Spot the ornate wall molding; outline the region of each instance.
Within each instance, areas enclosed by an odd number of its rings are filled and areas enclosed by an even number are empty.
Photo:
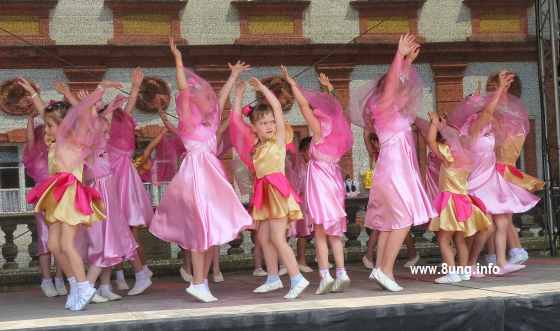
[[[133,45],[142,44],[146,45],[159,44],[167,44],[169,35],[173,36],[178,44],[186,44],[187,42],[181,35],[181,22],[180,13],[186,5],[189,0],[105,0],[104,2],[113,12],[113,22],[114,36],[109,42],[110,44],[125,45]]]
[[[236,44],[301,44],[310,43],[309,39],[304,37],[303,28],[304,11],[309,6],[310,2],[301,0],[295,1],[275,1],[232,1],[230,4],[238,10],[240,19],[240,37],[236,40]]]
[[[358,42],[366,43],[371,42],[381,42],[390,43],[398,41],[400,35],[407,33],[412,33],[418,35],[418,12],[426,0],[399,0],[395,1],[379,0],[360,0],[358,1],[351,1],[349,4],[359,12],[359,26],[360,34],[366,33],[357,39]]]
[[[17,35],[34,44],[41,45],[55,44],[49,35],[49,24],[50,10],[57,5],[58,0],[43,0],[39,1],[25,0],[0,0],[0,26],[14,34]],[[26,45],[23,42],[4,32],[0,32],[0,45]]]
[[[528,8],[534,4],[534,0],[463,0],[463,2],[471,11],[472,36],[468,40],[483,41],[524,40],[528,39]]]

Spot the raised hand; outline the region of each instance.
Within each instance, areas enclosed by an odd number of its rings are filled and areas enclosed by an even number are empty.
[[[137,67],[132,71],[131,78],[132,88],[136,88],[136,89],[140,88],[140,86],[144,78],[144,74],[141,68]]]
[[[330,81],[329,77],[323,73],[320,73],[319,78],[319,82],[321,85],[322,86],[329,91],[332,91],[334,88]]]
[[[66,94],[71,92],[68,86],[64,83],[59,81],[56,81],[52,84],[54,84],[54,87],[57,92],[62,95],[66,95]]]
[[[421,47],[419,44],[415,44],[412,49],[412,50],[408,56],[407,55],[407,59],[409,63],[413,63],[419,55]]]
[[[409,55],[417,44],[416,41],[415,36],[412,34],[408,33],[400,36],[398,47],[398,52],[403,56],[405,57]]]
[[[79,90],[76,95],[79,101],[81,101],[86,98],[89,94],[87,91],[82,89],[83,90]]]
[[[515,76],[516,75],[506,70],[502,70],[499,75],[499,88],[503,90],[508,90],[514,80]]]
[[[236,75],[237,76],[246,71],[250,70],[251,68],[252,67],[244,62],[238,60],[235,64],[228,63],[228,66],[230,70],[232,75]]]
[[[290,75],[286,67],[282,65],[281,64],[280,68],[282,75],[283,78],[291,85],[297,84],[297,83]]]
[[[18,77],[17,80],[17,84],[24,88],[26,91],[27,92],[32,95],[37,92],[33,86],[31,85],[29,81],[22,77]]]
[[[255,77],[252,77],[249,81],[249,83],[253,88],[256,91],[261,91],[264,86],[260,80]]]
[[[169,38],[169,46],[172,54],[176,57],[182,57],[182,54],[178,49],[174,41],[174,39],[171,35]]]

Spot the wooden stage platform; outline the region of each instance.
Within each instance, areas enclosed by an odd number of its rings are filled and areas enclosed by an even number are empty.
[[[560,330],[560,259],[537,258],[530,260],[526,269],[506,277],[491,277],[448,285],[433,284],[434,275],[414,276],[406,269],[398,269],[398,282],[406,289],[399,293],[384,292],[373,282],[368,279],[369,272],[360,265],[353,265],[348,268],[353,284],[345,293],[316,296],[314,292],[318,284],[317,272],[306,275],[312,283],[301,299],[292,301],[281,299],[288,289],[257,296],[251,292],[264,278],[254,278],[247,272],[225,273],[225,282],[210,285],[214,294],[221,300],[211,304],[197,303],[184,292],[185,285],[179,277],[155,279],[153,287],[143,295],[136,297],[125,297],[123,301],[88,306],[86,311],[75,313],[63,310],[64,298],[49,299],[43,296],[38,287],[16,288],[0,294],[0,330],[249,330],[426,330]],[[285,286],[289,286],[289,280],[283,276]]]

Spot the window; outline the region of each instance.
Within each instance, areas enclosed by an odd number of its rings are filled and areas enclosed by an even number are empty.
[[[0,213],[17,213],[30,211],[32,207],[26,204],[25,197],[27,189],[34,185],[32,179],[26,176],[24,167],[21,161],[21,154],[24,146],[12,145],[4,145],[0,147]]]

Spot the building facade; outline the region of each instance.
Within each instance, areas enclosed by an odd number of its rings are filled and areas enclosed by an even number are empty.
[[[423,45],[416,65],[425,84],[423,112],[435,111],[448,112],[480,83],[484,87],[488,75],[504,68],[517,72],[523,84],[522,98],[530,110],[532,127],[519,166],[530,174],[541,176],[539,101],[533,0],[310,0],[261,0],[245,1],[210,0],[0,0],[0,84],[19,76],[26,77],[40,87],[43,99],[59,99],[52,81],[67,81],[72,89],[94,88],[101,79],[122,81],[129,89],[131,69],[137,66],[144,68],[146,75],[167,82],[175,91],[175,71],[167,43],[168,36],[173,35],[180,44],[186,65],[193,68],[218,90],[228,77],[227,63],[239,59],[253,65],[250,75],[263,77],[277,74],[282,63],[294,74],[302,72],[297,80],[306,88],[318,88],[317,74],[322,71],[330,77],[343,104],[347,104],[349,91],[386,71],[394,53],[399,34],[410,32],[417,34]],[[2,105],[0,112],[0,215],[29,210],[22,198],[32,182],[26,178],[21,159],[25,135],[26,115]],[[360,128],[353,127],[355,143],[351,153],[342,160],[343,172],[357,179],[368,167],[368,157]],[[157,113],[139,109],[135,113],[139,146],[153,137],[161,124]],[[302,117],[295,106],[288,116],[300,137],[307,134]],[[424,148],[419,141],[419,160],[424,165]],[[172,100],[167,111],[173,114],[175,106]],[[224,162],[229,168],[231,155],[225,157]],[[248,94],[246,102],[253,101],[254,95]]]

